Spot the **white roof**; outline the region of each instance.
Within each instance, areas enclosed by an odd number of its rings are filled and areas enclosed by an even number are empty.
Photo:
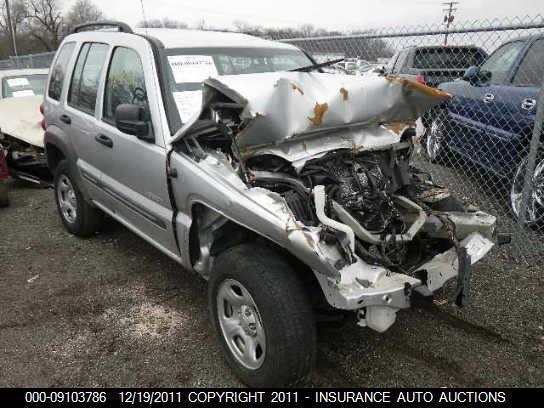
[[[263,39],[253,36],[239,33],[212,31],[181,29],[155,28],[135,28],[135,33],[151,36],[159,40],[164,44],[165,48],[189,48],[228,47],[261,48],[297,49],[294,45]]]
[[[0,79],[4,77],[21,76],[43,74],[47,75],[50,69],[46,68],[44,69],[18,69],[4,70],[0,70]]]

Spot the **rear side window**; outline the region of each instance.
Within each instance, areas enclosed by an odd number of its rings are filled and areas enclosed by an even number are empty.
[[[540,39],[533,44],[527,53],[519,67],[517,72],[513,80],[513,84],[520,86],[535,86],[537,87],[541,85],[544,77],[544,39]]]
[[[141,105],[147,108],[148,103],[143,66],[139,56],[136,51],[123,47],[117,47],[113,53],[107,78],[104,96],[103,118],[107,122],[113,122],[116,108],[121,104],[134,104]]]
[[[90,114],[94,114],[100,77],[105,62],[108,49],[108,45],[99,43],[85,43],[81,48],[74,70],[70,87],[68,98],[68,104],[77,109],[81,110]]]
[[[59,52],[54,66],[51,71],[51,78],[49,83],[48,92],[49,97],[56,100],[60,100],[63,85],[67,67],[72,55],[75,46],[75,42],[70,42],[63,45]]]
[[[415,54],[414,59],[414,68],[423,69],[465,69],[473,65],[478,66],[482,63],[486,56],[482,50],[475,48],[465,48],[453,47],[451,48],[438,48],[418,49]]]

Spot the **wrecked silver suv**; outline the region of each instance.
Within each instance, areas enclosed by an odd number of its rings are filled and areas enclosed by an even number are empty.
[[[471,266],[494,246],[495,217],[476,210],[467,211],[445,188],[434,183],[431,176],[412,166],[410,158],[416,142],[412,122],[426,111],[450,97],[447,93],[404,79],[389,77],[361,78],[321,73],[311,58],[295,47],[238,34],[159,29],[134,32],[125,24],[115,24],[120,32],[79,30],[65,39],[54,60],[45,101],[46,130],[45,143],[49,167],[55,176],[55,197],[63,224],[70,232],[84,237],[97,231],[105,213],[122,223],[188,269],[208,279],[210,316],[231,367],[244,382],[253,386],[294,384],[310,371],[315,355],[316,321],[333,313],[354,315],[360,325],[383,333],[394,323],[398,309],[408,308],[414,291],[428,297],[450,281],[454,283],[453,297],[460,304],[466,303]]]

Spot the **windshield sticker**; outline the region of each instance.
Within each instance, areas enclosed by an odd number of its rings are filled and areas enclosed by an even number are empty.
[[[13,97],[22,97],[31,96],[35,96],[35,94],[33,90],[30,89],[28,90],[14,91],[12,94]]]
[[[201,89],[196,91],[173,92],[173,94],[182,123],[186,123],[196,112],[200,110],[202,102],[202,93]]]
[[[20,78],[15,78],[7,79],[7,82],[10,87],[19,87],[28,86],[29,84],[29,82],[27,78],[22,77]]]
[[[182,83],[201,82],[211,76],[217,76],[218,73],[212,56],[198,55],[178,55],[174,56],[169,56],[168,60],[172,70],[176,83]]]

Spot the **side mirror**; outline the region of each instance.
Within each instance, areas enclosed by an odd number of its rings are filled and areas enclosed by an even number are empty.
[[[150,131],[148,111],[142,105],[128,104],[119,104],[115,111],[115,123],[117,128],[124,133],[136,136],[140,139],[150,142],[154,142],[154,136]]]
[[[479,79],[479,72],[480,70],[478,66],[469,66],[471,67],[467,68],[462,78],[462,79],[471,83],[471,84],[475,84]]]
[[[479,84],[480,83],[484,83],[488,82],[491,78],[492,74],[490,71],[481,70],[479,66],[470,66],[465,72],[462,78],[463,80],[467,81],[473,85]]]

